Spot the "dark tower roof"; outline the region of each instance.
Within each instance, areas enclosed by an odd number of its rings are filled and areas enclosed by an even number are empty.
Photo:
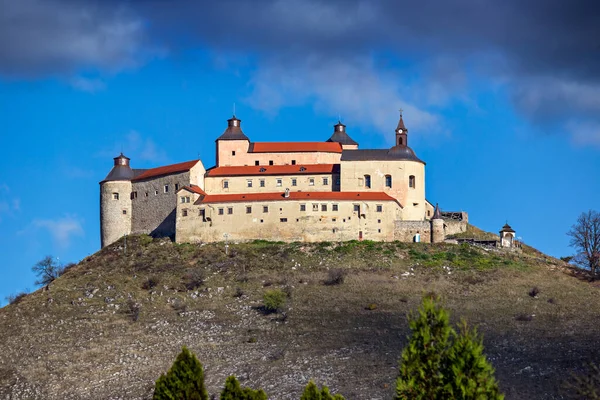
[[[400,117],[396,130],[397,131],[401,129],[404,131],[407,131],[407,128],[406,128],[404,123],[402,114],[401,113]]]
[[[130,159],[121,153],[120,155],[114,158],[114,165],[109,173],[101,183],[107,181],[129,181],[134,178],[134,172],[131,168],[129,163]]]
[[[515,231],[511,226],[507,223],[501,228],[503,229],[499,232],[510,232],[514,233]]]
[[[346,132],[346,126],[339,121],[334,126],[334,132],[331,137],[326,142],[337,142],[343,145],[354,145],[358,146],[358,143],[351,138]]]
[[[237,119],[235,115],[230,119],[228,119],[228,127],[221,136],[216,139],[217,141],[222,140],[249,140],[249,138],[245,135],[241,129],[241,120]]]
[[[438,204],[436,202],[436,205],[433,217],[431,218],[434,219],[442,219],[441,212]]]

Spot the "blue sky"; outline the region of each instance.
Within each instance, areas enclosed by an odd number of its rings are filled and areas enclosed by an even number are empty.
[[[224,131],[234,103],[245,133],[254,141],[317,141],[328,139],[339,116],[362,148],[388,147],[392,144],[399,108],[403,108],[411,146],[427,164],[427,198],[447,210],[466,210],[475,226],[495,233],[507,220],[525,242],[555,257],[572,254],[565,233],[583,210],[600,209],[600,81],[598,5],[584,1],[482,2],[453,0],[446,2],[286,1],[241,2],[143,1],[0,0],[0,143],[5,154],[0,159],[0,251],[3,256],[0,300],[19,291],[36,289],[30,267],[48,254],[58,258],[61,263],[76,261],[99,250],[99,183],[110,170],[113,158],[122,150],[137,169],[201,158],[207,168],[214,163],[214,139]]]

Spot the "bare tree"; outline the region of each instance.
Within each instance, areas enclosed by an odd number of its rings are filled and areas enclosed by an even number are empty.
[[[60,266],[58,262],[54,260],[53,256],[46,256],[32,267],[32,271],[37,275],[38,279],[35,283],[37,285],[46,286],[52,282],[62,274],[64,269]]]
[[[594,210],[590,210],[581,214],[578,218],[576,223],[572,226],[567,235],[571,237],[570,246],[575,248],[577,252],[571,261],[580,266],[589,269],[592,276],[595,278],[600,271],[600,213]]]

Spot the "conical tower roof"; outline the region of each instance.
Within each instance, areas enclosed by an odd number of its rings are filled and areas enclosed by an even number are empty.
[[[510,232],[514,233],[515,231],[507,222],[502,228],[501,232]]]
[[[436,202],[436,205],[432,219],[442,219],[441,212],[438,204]]]
[[[131,168],[129,162],[131,160],[122,153],[120,155],[114,158],[114,165],[109,173],[101,183],[107,181],[129,181],[134,178],[134,172]]]
[[[227,129],[223,133],[223,134],[216,139],[217,141],[222,140],[249,140],[249,138],[245,135],[241,129],[241,120],[237,119],[235,115],[233,115],[232,118],[228,119],[228,125]]]
[[[337,142],[343,145],[354,145],[358,146],[358,143],[351,138],[345,131],[346,126],[339,121],[334,126],[334,132],[330,138],[325,142]]]

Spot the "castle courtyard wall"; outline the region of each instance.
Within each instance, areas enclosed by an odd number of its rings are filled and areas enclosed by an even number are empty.
[[[231,241],[246,241],[258,239],[289,242],[298,241],[314,242],[321,241],[336,241],[359,240],[362,234],[362,240],[393,241],[395,236],[395,220],[400,213],[400,206],[392,201],[310,201],[285,200],[247,203],[242,202],[192,205],[179,203],[177,208],[176,227],[176,239],[177,243],[188,242],[216,242],[223,241],[226,233]],[[354,212],[354,204],[360,205],[361,212]],[[333,211],[333,204],[338,204],[338,211]],[[382,205],[381,212],[377,212],[377,205]],[[200,209],[204,209],[204,220],[201,216]],[[228,208],[233,208],[233,214],[228,214]],[[300,211],[303,203],[307,211]],[[268,211],[264,212],[264,206],[268,207]],[[223,209],[223,213],[219,214],[219,209]],[[323,211],[323,204],[328,208]],[[251,207],[250,213],[245,209]]]
[[[414,242],[417,234],[419,235],[419,242],[430,243],[431,241],[431,225],[430,221],[399,221],[394,221],[394,239],[403,242]]]

